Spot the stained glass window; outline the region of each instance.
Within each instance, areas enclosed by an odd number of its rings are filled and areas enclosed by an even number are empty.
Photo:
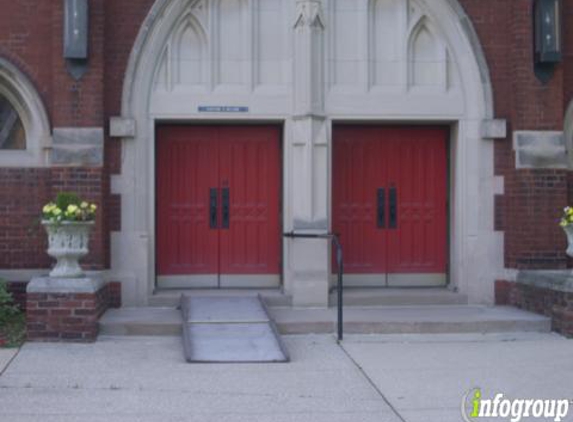
[[[25,131],[20,117],[18,113],[11,103],[5,97],[0,94],[0,150],[26,150],[26,140]]]

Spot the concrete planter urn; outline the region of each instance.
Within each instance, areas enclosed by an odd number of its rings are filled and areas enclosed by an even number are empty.
[[[562,227],[567,237],[568,245],[566,252],[566,253],[569,257],[573,257],[573,225],[569,224],[569,225]]]
[[[94,221],[64,221],[60,222],[42,221],[48,235],[48,255],[56,259],[57,263],[50,273],[50,277],[59,278],[75,278],[84,276],[84,273],[78,262],[78,260],[88,254],[89,233],[94,225]]]

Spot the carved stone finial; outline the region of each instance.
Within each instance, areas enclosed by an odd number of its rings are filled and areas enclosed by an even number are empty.
[[[322,14],[322,4],[320,0],[297,0],[297,14],[296,20],[294,26],[295,29],[300,27],[307,26],[307,27],[323,29],[325,28],[324,21]]]

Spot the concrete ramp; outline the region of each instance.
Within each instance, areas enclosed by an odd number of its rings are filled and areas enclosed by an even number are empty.
[[[260,297],[225,297],[217,296],[193,297],[181,295],[181,310],[183,318],[183,341],[185,357],[188,362],[199,363],[219,363],[230,362],[234,363],[243,362],[247,363],[264,362],[287,362],[289,358],[276,327]]]

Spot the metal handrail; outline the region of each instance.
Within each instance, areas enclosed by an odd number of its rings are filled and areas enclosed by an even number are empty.
[[[337,341],[340,342],[343,340],[343,253],[338,234],[327,232],[329,233],[297,233],[293,231],[282,234],[285,238],[290,238],[325,239],[328,239],[332,241],[336,248],[336,257],[338,273],[337,276]]]

